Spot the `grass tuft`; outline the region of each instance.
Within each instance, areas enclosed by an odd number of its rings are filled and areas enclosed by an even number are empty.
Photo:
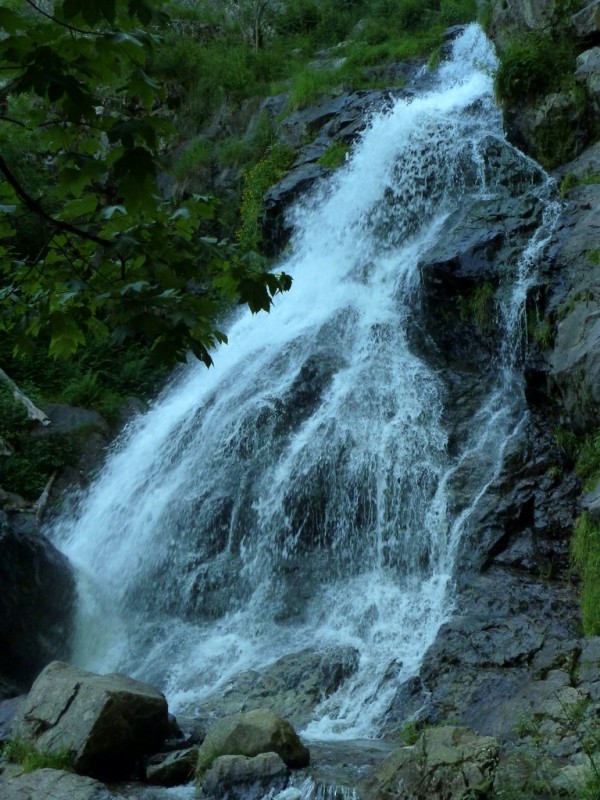
[[[47,768],[74,772],[72,752],[67,747],[56,751],[37,751],[32,743],[17,738],[6,742],[2,747],[2,756],[12,763],[22,765],[23,772],[28,773],[40,769]]]

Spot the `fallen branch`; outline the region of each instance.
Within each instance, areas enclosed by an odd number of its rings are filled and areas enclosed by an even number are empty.
[[[1,368],[0,370],[0,380],[8,384],[8,385],[12,391],[13,397],[26,408],[29,419],[36,420],[40,422],[44,426],[50,425],[51,421],[42,410],[36,407],[33,403],[17,386]]]

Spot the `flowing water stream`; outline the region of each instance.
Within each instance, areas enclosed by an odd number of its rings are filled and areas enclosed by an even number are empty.
[[[321,705],[305,733],[313,738],[374,736],[399,682],[417,671],[421,658],[452,608],[452,578],[458,546],[474,506],[500,469],[504,449],[526,413],[514,353],[530,271],[545,234],[538,230],[520,261],[519,278],[502,303],[506,346],[500,358],[497,378],[472,420],[471,435],[450,455],[443,385],[436,371],[411,350],[408,333],[420,289],[419,256],[433,244],[446,217],[470,195],[488,196],[495,188],[486,182],[481,143],[491,136],[503,139],[501,118],[492,98],[493,53],[478,26],[470,26],[453,45],[453,57],[441,66],[430,90],[374,116],[348,161],[332,178],[292,211],[294,234],[290,254],[281,267],[294,276],[293,290],[278,300],[269,316],[239,315],[228,330],[230,344],[215,354],[215,367],[208,371],[194,362],[180,372],[147,413],[136,418],[116,443],[101,474],[77,504],[77,511],[58,521],[52,535],[79,570],[80,603],[74,662],[97,671],[121,670],[161,686],[175,711],[189,708],[244,669],[260,669],[283,655],[306,649],[350,644],[361,654],[357,673]],[[479,463],[476,489],[459,514],[452,514],[448,486],[466,458]]]

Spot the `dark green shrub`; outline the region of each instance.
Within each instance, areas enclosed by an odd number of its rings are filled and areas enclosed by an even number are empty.
[[[539,32],[531,32],[514,39],[509,43],[501,57],[495,81],[495,90],[499,101],[506,105],[517,104],[521,102],[529,102],[552,91],[558,90],[564,82],[572,77],[576,56],[573,44],[566,37],[557,42],[550,34]]]
[[[440,5],[439,18],[440,23],[448,27],[473,21],[477,15],[477,3],[473,0],[442,0]]]
[[[400,27],[405,30],[413,30],[424,27],[432,22],[432,12],[438,10],[439,6],[439,1],[432,0],[429,2],[421,0],[399,0],[397,7],[397,22]]]
[[[582,580],[581,595],[581,604],[583,628],[586,636],[596,636],[600,634],[600,527],[587,512],[584,512],[577,521],[571,543],[573,564],[580,575]]]

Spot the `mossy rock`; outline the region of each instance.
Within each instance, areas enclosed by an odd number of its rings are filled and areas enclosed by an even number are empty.
[[[258,709],[251,712],[233,715],[219,720],[209,731],[199,750],[197,769],[197,774],[200,779],[218,757],[226,755],[238,755],[253,757],[262,753],[275,752],[289,768],[299,768],[307,766],[310,760],[309,751],[302,742],[289,722],[267,710]]]

